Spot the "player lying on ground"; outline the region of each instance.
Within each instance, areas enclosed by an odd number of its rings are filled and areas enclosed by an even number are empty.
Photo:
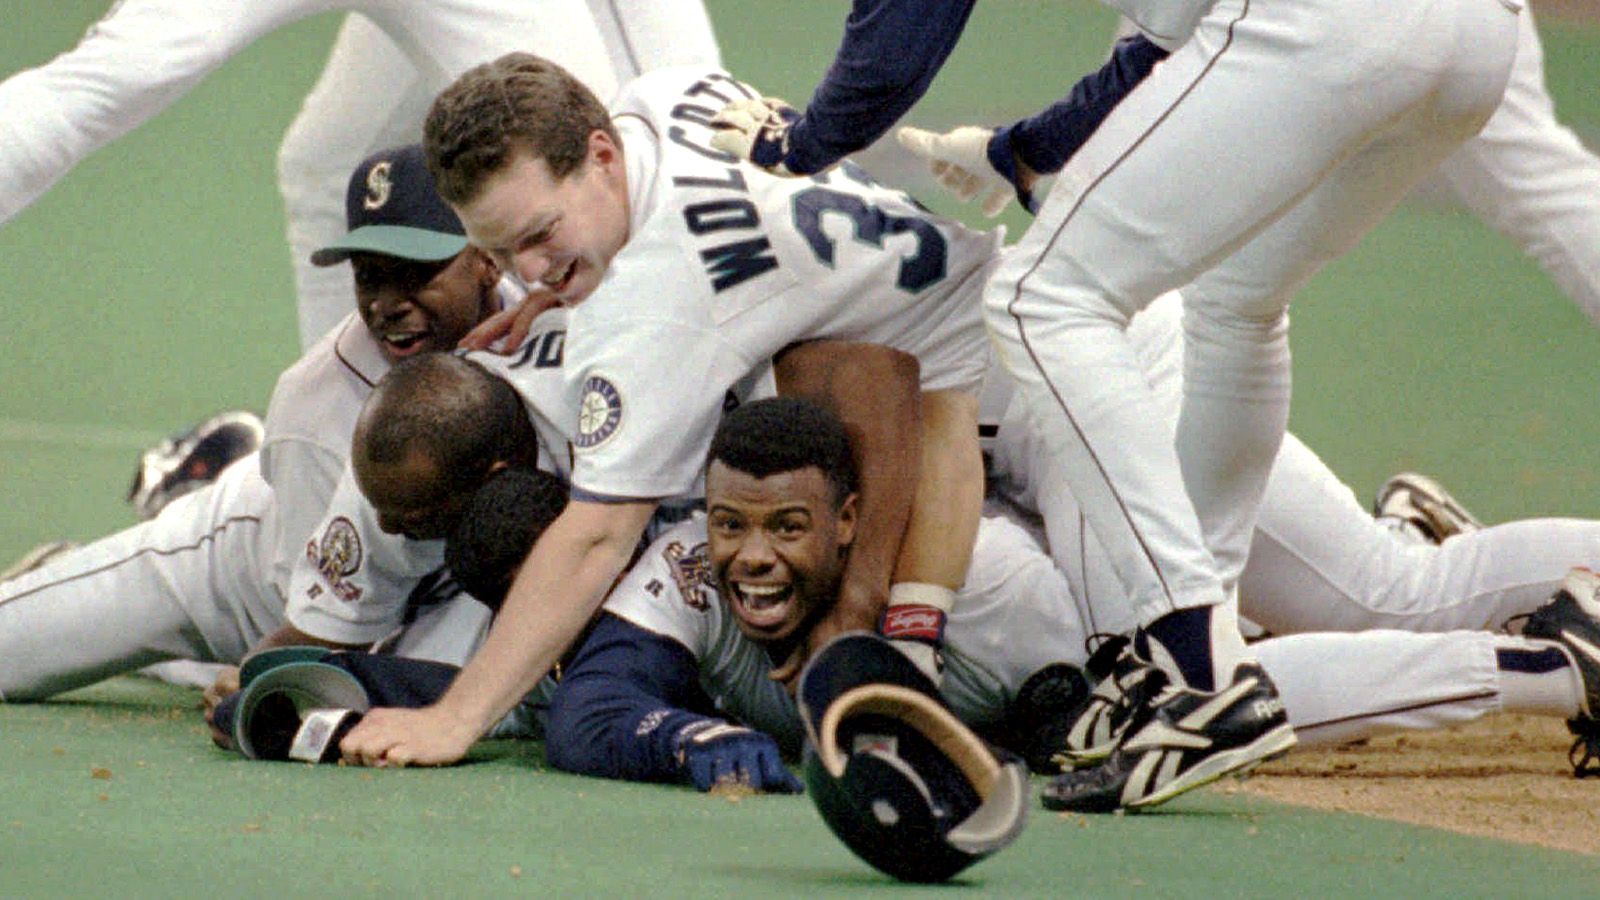
[[[425,133],[442,189],[466,218],[473,240],[522,277],[573,306],[563,365],[574,433],[573,502],[535,548],[484,647],[440,704],[422,712],[374,712],[347,740],[364,748],[364,758],[424,763],[451,762],[544,673],[598,606],[660,500],[694,491],[700,455],[726,399],[759,395],[771,355],[796,341],[821,337],[885,343],[918,357],[924,394],[919,488],[900,553],[870,578],[851,573],[827,628],[874,627],[886,603],[940,604],[960,580],[982,492],[973,394],[985,367],[982,327],[973,298],[994,258],[995,238],[927,214],[898,192],[883,190],[852,169],[817,184],[778,180],[709,149],[709,110],[748,91],[720,71],[667,69],[632,82],[609,115],[587,89],[541,59],[515,53],[466,75],[437,101]]]
[[[344,486],[331,504],[323,533],[337,533],[366,551],[367,565],[350,575],[343,592],[317,592],[298,607],[303,615],[314,613],[321,628],[356,637],[376,624],[377,634],[401,624],[419,579],[445,552],[443,537],[455,527],[474,491],[509,469],[564,472],[548,449],[557,439],[542,411],[552,406],[549,389],[558,384],[563,311],[553,310],[535,324],[523,352],[511,356],[476,352],[464,357],[430,353],[408,360],[385,376],[362,409],[352,442],[355,465],[349,481],[372,496],[346,495]],[[819,341],[787,348],[772,365],[777,390],[826,403],[852,422],[861,447],[873,453],[862,467],[877,484],[875,505],[906,510],[910,504],[910,479],[893,469],[914,465],[903,451],[903,435],[917,433],[918,392],[915,360],[902,353],[878,346]],[[892,557],[891,541],[864,533],[859,543],[870,552],[874,539],[885,546],[877,553]],[[510,733],[527,724],[520,708],[518,717],[501,722],[496,734]],[[518,531],[530,541],[544,528]]]
[[[350,261],[359,305],[313,349],[282,374],[271,397],[261,450],[225,469],[211,486],[177,499],[149,521],[60,557],[0,586],[0,698],[38,699],[171,658],[236,664],[250,649],[281,644],[365,645],[392,635],[400,625],[350,641],[300,617],[291,598],[291,567],[324,568],[336,579],[360,570],[366,561],[360,545],[341,540],[345,532],[311,531],[328,505],[349,453],[350,434],[362,402],[393,361],[425,351],[450,349],[508,297],[520,297],[485,256],[468,246],[460,222],[434,191],[417,146],[376,153],[350,174],[346,198],[349,232],[315,256],[322,266]],[[415,593],[410,634],[399,639],[399,651],[453,662],[463,661],[488,619],[480,604],[442,589]]]
[[[1281,633],[1295,629],[1352,629],[1386,625],[1417,629],[1496,627],[1513,613],[1529,610],[1551,594],[1570,559],[1588,559],[1600,545],[1600,524],[1570,520],[1544,520],[1487,529],[1484,535],[1441,550],[1408,545],[1374,522],[1309,450],[1291,441],[1273,478],[1274,530],[1257,535],[1261,574],[1246,571],[1246,580],[1260,587],[1262,602],[1249,610]],[[1176,391],[1179,311],[1172,297],[1136,321],[1132,333],[1153,383]],[[1079,531],[1061,540],[1063,565],[1076,585],[1089,585],[1080,595],[1085,605],[1116,585],[1105,567],[1090,567],[1086,581],[1076,557],[1099,552],[1082,541],[1082,522],[1068,501],[1042,506],[1052,532],[1061,533],[1056,523]],[[513,357],[477,356],[482,364],[503,371],[533,410],[542,408],[529,378],[558,376],[514,361],[531,359],[533,348]],[[1029,445],[1024,431],[1021,445],[998,452],[1008,483],[1026,477],[1033,486],[1049,478],[1045,468],[1029,475]],[[387,593],[364,581],[361,604],[329,604],[348,613],[364,604],[380,604]],[[1096,629],[1112,628],[1116,619],[1090,608],[1081,614]],[[375,516],[357,509],[342,517],[358,522]],[[529,348],[547,346],[546,341],[534,340]],[[1368,566],[1379,576],[1362,577]]]
[[[768,663],[824,612],[851,542],[855,522],[847,436],[826,414],[795,401],[779,399],[753,403],[729,414],[713,445],[707,470],[707,512],[661,536],[612,593],[598,622],[566,668],[553,702],[546,743],[550,762],[568,770],[619,778],[692,781],[703,790],[727,776],[764,790],[791,790],[794,783],[776,756],[799,748],[800,730],[791,698],[764,676]],[[1341,742],[1395,730],[1448,726],[1501,710],[1566,716],[1593,735],[1600,701],[1600,661],[1584,649],[1600,639],[1600,577],[1576,569],[1549,602],[1533,608],[1523,637],[1472,629],[1426,634],[1381,630],[1343,634],[1313,633],[1263,640],[1252,647],[1282,689],[1289,720],[1307,744]],[[1079,718],[1060,705],[1085,657],[1083,630],[1069,583],[1026,530],[1003,518],[984,518],[967,584],[948,621],[942,693],[961,718],[1018,749],[1040,771],[1055,771]],[[1122,804],[1129,779],[1125,771],[1113,782],[1095,778],[1071,795],[1047,794],[1047,805],[1102,810]],[[708,716],[702,697],[709,696],[720,713]],[[1142,785],[1126,791],[1142,798]]]

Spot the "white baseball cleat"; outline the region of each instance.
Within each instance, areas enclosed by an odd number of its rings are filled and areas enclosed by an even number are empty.
[[[1480,529],[1484,525],[1433,479],[1414,472],[1403,472],[1386,480],[1376,492],[1373,509],[1376,518],[1389,521],[1417,535],[1429,543],[1437,544],[1450,537]]]

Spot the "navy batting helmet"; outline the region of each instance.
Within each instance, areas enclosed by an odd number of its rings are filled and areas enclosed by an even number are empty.
[[[830,830],[864,861],[897,879],[919,882],[943,881],[1008,844],[1021,832],[1027,818],[1028,782],[1026,769],[1018,759],[1001,757],[954,716],[939,697],[935,686],[908,658],[878,635],[859,632],[837,637],[813,657],[800,679],[799,704],[807,735],[803,772],[808,792]]]

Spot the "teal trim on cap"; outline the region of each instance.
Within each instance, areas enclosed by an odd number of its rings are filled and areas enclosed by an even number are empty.
[[[310,258],[314,265],[326,266],[345,261],[353,252],[371,252],[404,259],[423,261],[440,261],[452,258],[464,250],[468,243],[464,236],[405,226],[383,225],[371,225],[358,228],[346,234],[341,240],[315,251]]]

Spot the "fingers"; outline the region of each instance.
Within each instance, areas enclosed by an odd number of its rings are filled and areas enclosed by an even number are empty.
[[[204,708],[209,722],[217,704],[226,696],[240,689],[239,677],[240,671],[238,667],[229,666],[222,669],[218,674],[213,684],[204,689],[202,696]]]
[[[516,309],[497,311],[467,333],[458,343],[459,348],[470,350],[486,350],[491,348],[493,344],[508,333],[514,324]]]
[[[896,139],[902,148],[918,156],[925,158],[931,158],[936,155],[932,149],[934,142],[938,139],[938,135],[932,132],[909,126],[904,126],[896,130]]]
[[[559,303],[555,295],[549,291],[539,290],[528,294],[515,311],[510,329],[502,346],[505,353],[510,353],[521,347],[538,317]]]
[[[760,784],[762,790],[775,793],[798,793],[803,791],[803,785],[782,762],[775,750],[769,750],[762,753],[759,760],[761,777]]]
[[[986,217],[993,218],[997,216],[1002,212],[1012,196],[1012,191],[1003,185],[991,191],[985,198],[981,207],[983,213]]]
[[[371,711],[341,740],[340,749],[342,760],[345,764],[375,767],[402,767],[409,762],[409,758],[400,745],[402,736],[386,714],[388,710],[376,709]]]

